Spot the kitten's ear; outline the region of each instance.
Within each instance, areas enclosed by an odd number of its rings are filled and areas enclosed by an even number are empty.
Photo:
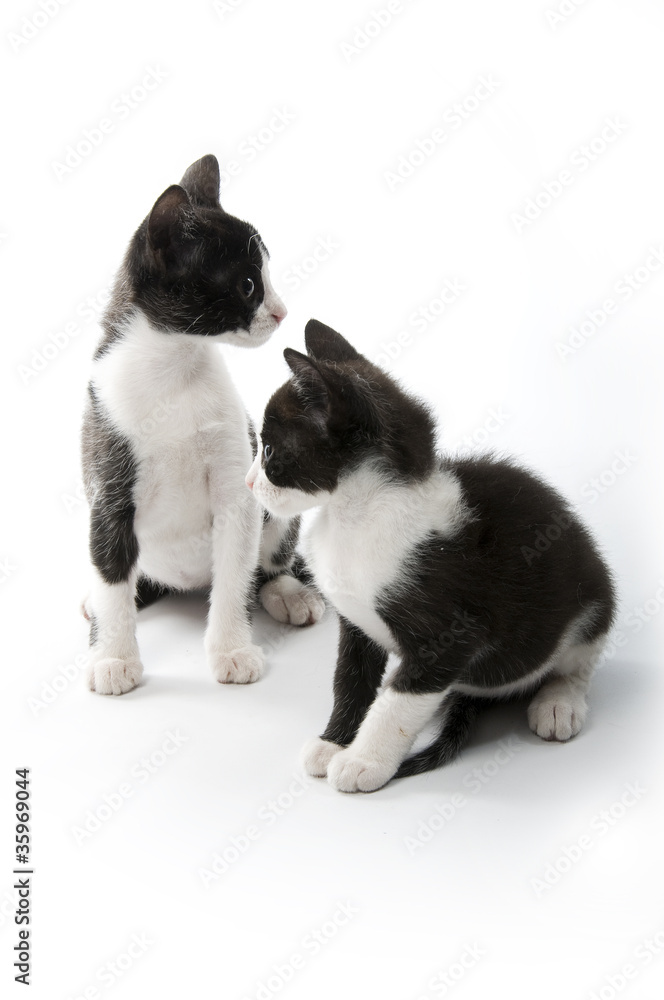
[[[327,414],[329,396],[326,384],[318,369],[312,359],[290,348],[285,348],[284,357],[294,376],[294,387],[299,397],[310,407],[321,413]]]
[[[191,213],[191,203],[185,190],[180,185],[171,185],[156,201],[148,217],[147,230],[149,243],[154,250],[166,250],[171,247],[176,237],[181,231],[187,215]]]
[[[312,357],[320,360],[339,361],[357,360],[361,356],[349,342],[330,327],[314,319],[310,319],[305,327],[305,342],[308,352]]]
[[[220,208],[219,196],[220,186],[220,171],[217,158],[212,154],[207,154],[189,166],[185,172],[179,185],[185,189],[194,203],[203,207]]]

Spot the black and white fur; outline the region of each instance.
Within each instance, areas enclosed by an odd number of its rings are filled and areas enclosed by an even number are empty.
[[[215,156],[206,156],[189,167],[181,181],[164,192],[132,238],[103,320],[103,337],[95,353],[83,429],[83,471],[90,512],[90,547],[94,581],[84,609],[91,622],[90,687],[101,694],[122,694],[137,685],[143,672],[136,641],[136,609],[166,592],[211,588],[205,646],[214,677],[221,682],[247,683],[259,679],[264,665],[263,651],[251,642],[248,600],[258,573],[263,604],[276,619],[300,625],[318,620],[324,607],[318,595],[291,576],[298,521],[267,518],[245,488],[244,475],[255,451],[255,434],[217,346],[226,342],[252,347],[265,343],[287,313],[269,280],[267,250],[254,227],[224,212],[219,203],[219,168]]]
[[[374,791],[392,778],[428,770],[452,759],[464,741],[475,713],[484,700],[532,692],[528,718],[531,729],[545,740],[566,740],[579,732],[587,713],[586,698],[590,679],[615,613],[611,577],[591,538],[565,500],[541,479],[511,462],[487,457],[453,459],[436,454],[434,421],[428,407],[410,395],[330,328],[312,319],[305,328],[308,357],[288,348],[284,353],[294,377],[274,394],[265,410],[261,449],[246,478],[254,494],[275,517],[289,518],[311,507],[320,508],[307,539],[307,557],[317,585],[340,613],[340,635],[332,714],[324,733],[304,748],[304,763],[310,775],[323,776],[339,791]],[[438,737],[424,751],[408,756],[418,734],[437,713],[442,717]],[[389,653],[398,655],[400,663],[379,689]]]

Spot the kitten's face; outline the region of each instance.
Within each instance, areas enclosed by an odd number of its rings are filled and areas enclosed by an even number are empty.
[[[255,460],[245,479],[260,504],[276,517],[289,517],[327,502],[335,489],[343,466],[343,454],[333,443],[322,420],[314,418],[296,392],[292,383],[287,381],[270,399],[265,412],[260,445]]]
[[[308,356],[287,348],[283,353],[294,377],[273,395],[265,410],[261,448],[245,480],[261,504],[276,516],[287,517],[329,502],[340,483],[368,461],[380,472],[380,481],[420,481],[437,467],[434,418],[427,405],[408,394],[386,373],[358,353],[340,334],[316,320],[309,320],[304,332]],[[357,499],[342,490],[340,495]]]
[[[274,516],[289,517],[328,502],[335,491],[342,475],[352,470],[371,447],[376,435],[370,418],[371,393],[367,377],[378,371],[335,332],[311,320],[307,327],[308,357],[288,349],[283,353],[295,376],[276,392],[267,404],[261,435],[261,447],[245,480],[257,499]]]
[[[190,167],[179,185],[173,185],[163,193],[138,231],[129,261],[136,301],[154,324],[162,328],[192,335],[212,337],[243,346],[260,346],[269,338],[286,314],[285,306],[272,287],[269,275],[267,250],[255,228],[223,211],[218,201],[219,169],[215,158],[207,155]]]

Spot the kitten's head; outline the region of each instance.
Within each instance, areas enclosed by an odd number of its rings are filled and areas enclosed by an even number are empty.
[[[208,154],[188,167],[179,185],[172,185],[158,198],[149,215],[136,232],[128,253],[127,262],[133,300],[158,328],[192,335],[221,337],[224,341],[246,346],[258,346],[266,341],[286,314],[286,309],[270,283],[267,250],[255,227],[230,215],[221,208],[219,200],[220,175],[217,159]]]
[[[310,320],[305,329],[307,356],[289,348],[284,351],[284,356],[293,374],[292,378],[273,394],[266,407],[259,451],[245,480],[259,502],[275,516],[288,517],[327,502],[336,490],[340,480],[366,461],[374,462],[386,477],[398,479],[417,479],[429,473],[435,465],[434,421],[426,406],[403,391],[391,377],[361,355],[338,333],[316,320]]]

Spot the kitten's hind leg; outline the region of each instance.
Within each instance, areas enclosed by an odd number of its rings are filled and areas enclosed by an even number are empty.
[[[585,721],[588,709],[586,698],[593,672],[606,641],[606,634],[590,642],[576,642],[567,647],[557,659],[553,671],[546,678],[530,703],[528,710],[528,721],[530,728],[535,734],[548,741],[567,741],[579,733]]]
[[[295,551],[299,534],[300,518],[287,519],[273,518],[265,511],[263,521],[259,562],[259,594],[261,602],[270,615],[277,621],[299,626],[314,624],[321,618],[325,608],[322,598],[312,586],[308,585]]]

